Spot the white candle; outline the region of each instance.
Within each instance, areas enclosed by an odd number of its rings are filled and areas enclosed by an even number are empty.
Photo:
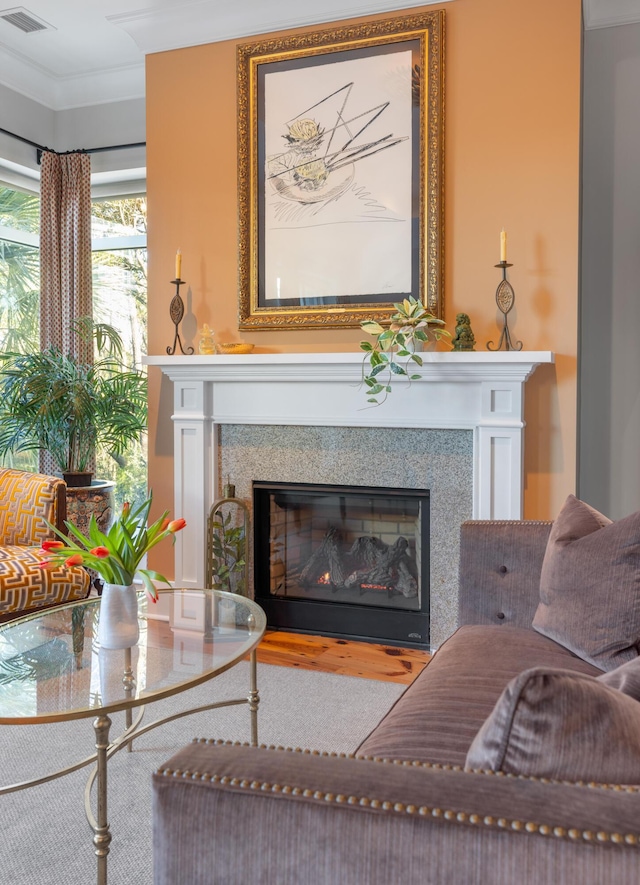
[[[503,228],[500,235],[500,261],[506,263],[507,259],[507,235],[505,229]]]
[[[181,266],[182,256],[181,251],[182,250],[178,249],[176,254],[175,265],[175,277],[177,280],[181,279]]]

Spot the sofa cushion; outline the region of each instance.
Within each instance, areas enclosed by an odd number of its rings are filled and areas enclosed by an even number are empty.
[[[593,508],[570,495],[552,527],[543,563],[540,584],[540,601],[533,620],[534,629],[559,643],[602,670],[611,670],[638,655],[640,646],[640,511],[613,523]]]
[[[508,682],[522,670],[539,665],[563,668],[597,676],[601,671],[577,657],[563,647],[530,629],[491,625],[468,625],[460,628],[442,645],[426,668],[398,700],[381,722],[357,749],[356,755],[432,762],[446,764],[464,765],[467,752],[478,730],[489,715]]]
[[[470,770],[490,770],[520,775],[606,783],[640,784],[640,702],[591,676],[560,669],[534,668],[522,673],[510,682],[470,747],[464,767]]]

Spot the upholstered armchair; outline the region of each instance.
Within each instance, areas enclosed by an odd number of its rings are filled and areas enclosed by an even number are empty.
[[[83,567],[43,569],[39,567],[41,559],[37,554],[44,540],[55,537],[47,522],[63,530],[66,516],[66,485],[61,478],[23,472],[8,468],[0,468],[0,621],[5,621],[37,609],[86,597],[90,588],[90,577]]]

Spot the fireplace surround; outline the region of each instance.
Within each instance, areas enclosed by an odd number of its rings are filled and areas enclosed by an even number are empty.
[[[189,525],[178,537],[175,552],[175,579],[177,586],[200,587],[204,579],[206,516],[229,474],[240,496],[250,500],[253,479],[427,488],[431,491],[431,647],[436,647],[454,630],[457,604],[458,531],[464,518],[522,519],[525,383],[538,365],[555,361],[551,352],[513,352],[425,353],[419,379],[408,385],[398,384],[384,406],[368,407],[361,385],[362,356],[357,353],[265,354],[197,356],[148,356],[146,364],[160,368],[173,396],[173,407],[159,413],[159,433],[170,434],[169,423],[173,420],[174,510],[186,516]]]

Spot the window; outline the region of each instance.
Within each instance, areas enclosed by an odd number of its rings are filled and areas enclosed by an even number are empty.
[[[28,352],[39,346],[38,321],[39,298],[39,197],[0,186],[0,349]]]
[[[93,300],[94,320],[115,326],[124,341],[124,364],[141,368],[141,357],[147,353],[146,325],[147,309],[146,199],[142,197],[94,201],[92,212]],[[147,440],[143,439],[128,449],[125,461],[121,466],[105,453],[99,453],[97,460],[98,476],[116,481],[116,507],[126,501],[142,503],[147,493]]]
[[[92,213],[93,302],[95,320],[113,325],[121,334],[124,344],[124,364],[141,367],[141,358],[146,352],[146,301],[147,279],[146,240],[146,198],[139,196],[94,201]],[[0,186],[0,349],[30,352],[39,347],[39,196]],[[143,501],[147,492],[146,439],[127,452],[126,462],[119,466],[109,455],[98,454],[97,473],[99,478],[116,480],[116,507],[125,500]],[[8,465],[27,470],[37,470],[37,453],[27,452],[4,459]]]

